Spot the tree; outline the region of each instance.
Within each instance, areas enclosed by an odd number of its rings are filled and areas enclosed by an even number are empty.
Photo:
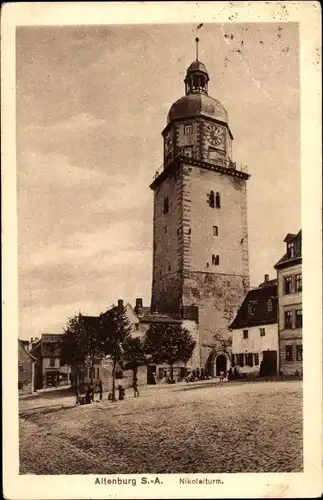
[[[139,367],[146,364],[146,358],[143,347],[143,343],[139,337],[129,337],[124,344],[124,365],[123,365],[126,370],[133,370],[133,382],[137,381],[137,373]]]
[[[115,374],[117,365],[122,364],[124,353],[124,345],[130,336],[131,328],[126,315],[125,307],[117,305],[119,306],[112,306],[107,312],[100,314],[100,333],[101,347],[105,355],[111,356],[112,364],[112,401],[115,401]]]
[[[92,384],[93,382],[93,368],[96,360],[102,357],[103,353],[101,345],[99,322],[98,318],[83,315],[80,313],[74,317],[69,319],[62,338],[61,347],[61,359],[64,364],[67,364],[74,368],[76,377],[75,381],[76,399],[77,404],[79,400],[79,377],[80,369],[86,366],[90,369],[90,376]]]
[[[167,363],[170,367],[171,378],[173,378],[173,366],[175,362],[181,361],[185,363],[189,360],[191,356],[196,343],[187,329],[183,328],[181,324],[153,323],[148,327],[144,344],[144,351],[148,358],[149,362],[160,363]]]

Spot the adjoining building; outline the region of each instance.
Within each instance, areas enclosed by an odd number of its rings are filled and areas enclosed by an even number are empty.
[[[217,371],[227,371],[230,366],[230,355],[227,348],[231,335],[229,328],[232,318],[249,289],[248,239],[247,218],[247,181],[250,177],[245,168],[232,160],[232,143],[233,137],[226,110],[218,100],[211,97],[208,92],[209,74],[204,64],[197,59],[188,67],[185,79],[185,94],[172,105],[168,114],[166,126],[162,132],[164,144],[164,160],[162,170],[157,173],[150,187],[154,193],[153,237],[153,274],[151,311],[161,313],[180,320],[198,338],[197,361],[200,367],[207,368],[210,375],[218,375]]]
[[[62,334],[52,334],[46,333],[41,335],[40,339],[32,343],[30,354],[36,359],[35,370],[35,385],[36,389],[40,389],[50,387],[64,385],[69,385],[71,381],[70,377],[71,371],[70,367],[62,364],[60,356],[60,345],[62,338]]]
[[[286,247],[286,251],[281,259],[274,266],[277,271],[278,289],[278,297],[279,309],[278,314],[279,346],[280,371],[284,374],[289,375],[302,374],[303,370],[302,313],[302,235],[301,230],[296,234],[287,234],[284,240]]]
[[[27,394],[35,392],[35,368],[36,358],[30,354],[26,348],[28,341],[18,340],[18,391],[19,395]]]
[[[232,366],[242,375],[268,376],[277,375],[278,371],[278,324],[277,315],[278,309],[277,286],[277,279],[269,280],[269,275],[266,273],[264,282],[260,284],[258,288],[249,291],[239,309],[235,318],[230,326],[232,330]]]

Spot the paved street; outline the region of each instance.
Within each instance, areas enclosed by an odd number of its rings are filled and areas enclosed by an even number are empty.
[[[134,473],[205,472],[294,472],[302,470],[302,383],[298,381],[216,384],[210,381],[193,384],[144,388],[139,399],[134,399],[129,390],[125,401],[113,403],[106,400],[91,405],[74,406],[75,396],[65,396],[54,400],[42,397],[20,401],[20,473],[45,474]]]

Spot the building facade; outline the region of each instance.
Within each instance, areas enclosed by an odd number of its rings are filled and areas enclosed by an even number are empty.
[[[232,365],[238,373],[245,376],[257,375],[268,376],[277,375],[279,366],[278,347],[278,313],[277,280],[269,280],[269,276],[265,274],[265,281],[258,288],[249,291],[230,327],[232,330]]]
[[[277,272],[278,288],[278,301],[279,305],[278,318],[279,340],[279,356],[280,370],[283,374],[290,375],[301,375],[303,371],[302,313],[302,234],[300,230],[297,234],[288,234],[284,240],[286,247],[286,251],[282,258],[274,266]]]
[[[35,342],[33,342],[30,353],[36,358],[35,373],[35,383],[36,389],[40,389],[50,387],[64,385],[69,385],[71,382],[71,371],[70,367],[61,363],[60,354],[60,343],[62,338],[62,334],[47,334],[42,334],[41,338]]]
[[[230,339],[229,325],[249,288],[248,240],[247,219],[247,181],[249,176],[245,170],[232,161],[232,135],[226,110],[219,101],[209,96],[208,91],[209,76],[204,64],[196,60],[188,68],[185,80],[185,95],[172,105],[167,118],[167,124],[162,133],[164,141],[164,159],[163,170],[156,175],[151,187],[154,192],[153,253],[152,311],[180,317],[195,324],[199,335],[199,352],[201,367],[206,367],[213,374],[217,356],[221,356],[227,370],[231,360],[224,346]]]
[[[30,394],[34,392],[35,388],[35,367],[36,359],[26,349],[27,345],[26,341],[18,340],[18,391],[19,395]]]

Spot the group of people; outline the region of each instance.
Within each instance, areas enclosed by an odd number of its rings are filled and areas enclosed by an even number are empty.
[[[198,369],[200,368],[195,368],[197,369],[193,369],[191,373],[187,376],[186,381],[187,382],[193,382],[197,380],[208,380],[209,378],[209,376],[207,370],[204,368]]]
[[[101,378],[96,385],[95,383],[95,385],[91,382],[85,386],[85,394],[80,396],[79,399],[80,404],[90,404],[90,403],[94,402],[94,395],[95,393],[99,393],[99,401],[101,401],[103,397],[103,384],[101,380]]]
[[[85,393],[79,397],[79,404],[89,404],[94,402],[94,397],[95,393],[99,393],[99,401],[101,401],[103,397],[103,384],[101,378],[96,385],[95,385],[90,382],[85,388]],[[118,393],[118,397],[119,401],[124,400],[125,396],[125,390],[122,385],[118,385],[117,389]],[[139,397],[140,393],[139,392],[138,382],[136,379],[133,384],[134,397]],[[108,401],[113,399],[112,393],[108,393]]]

